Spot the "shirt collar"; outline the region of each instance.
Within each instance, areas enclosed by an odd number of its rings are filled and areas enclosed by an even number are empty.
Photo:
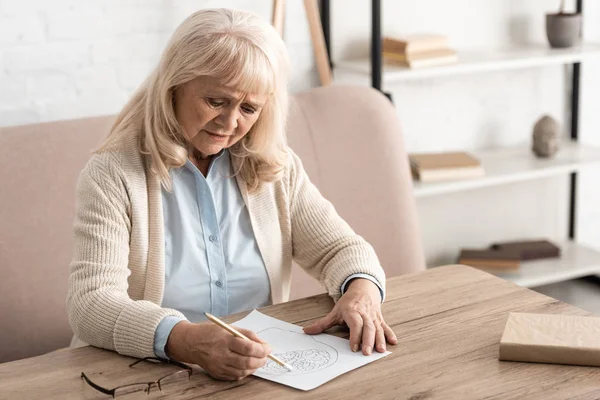
[[[223,149],[213,157],[209,165],[208,172],[207,176],[208,175],[212,169],[215,163],[225,155],[229,153],[227,149]],[[187,168],[193,171],[197,171],[199,169],[188,159],[187,159],[185,164],[180,168]]]

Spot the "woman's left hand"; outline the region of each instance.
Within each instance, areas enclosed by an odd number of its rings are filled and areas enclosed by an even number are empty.
[[[381,310],[381,297],[379,288],[374,283],[367,279],[358,278],[351,281],[348,288],[328,315],[303,329],[306,334],[319,334],[333,326],[346,323],[350,330],[350,347],[355,353],[362,344],[362,353],[366,355],[371,354],[374,347],[378,352],[386,352],[386,341],[391,344],[397,344],[397,338],[393,331],[384,321]]]

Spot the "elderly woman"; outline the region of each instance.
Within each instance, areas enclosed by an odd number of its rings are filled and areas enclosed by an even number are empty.
[[[385,352],[386,342],[396,344],[395,334],[383,321],[380,306],[384,293],[385,275],[371,246],[351,230],[309,180],[298,157],[286,146],[285,128],[288,105],[287,87],[288,63],[284,42],[266,21],[247,13],[224,9],[202,10],[188,17],[175,31],[156,69],[120,113],[105,144],[91,158],[79,177],[77,214],[74,226],[75,242],[69,282],[68,311],[75,340],[135,357],[157,356],[199,365],[216,379],[241,379],[265,364],[270,350],[253,332],[243,331],[252,341],[236,338],[213,324],[203,321],[203,311],[220,316],[286,301],[289,297],[292,259],[321,283],[336,303],[330,314],[305,329],[306,334],[317,334],[339,323],[349,325],[351,349],[369,355],[373,350]]]

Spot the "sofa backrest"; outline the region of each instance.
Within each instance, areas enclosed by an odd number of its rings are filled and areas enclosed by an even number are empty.
[[[75,186],[79,173],[89,158],[91,153],[108,133],[113,117],[98,117],[5,128],[0,128],[0,271],[2,278],[0,282],[0,362],[36,355],[68,345],[72,334],[66,315],[66,299],[67,281],[72,252],[72,232],[75,207]]]
[[[78,175],[93,151],[109,132],[114,116],[108,116],[4,128],[0,128],[0,286],[0,362],[37,355],[68,345],[72,334],[66,315],[66,293],[72,250],[72,228],[75,206],[75,188]],[[394,108],[384,96],[371,88],[331,86],[296,94],[292,100],[288,132],[289,144],[300,157],[310,178],[355,230],[373,245],[388,276],[392,276],[424,269],[424,261],[412,194],[411,180],[400,128]],[[299,268],[294,268],[292,297],[297,298],[325,291]]]
[[[401,128],[396,109],[388,99],[378,91],[368,87],[333,85],[317,88],[295,95],[292,102],[287,134],[289,145],[299,156],[311,180],[355,231],[362,236],[373,246],[388,277],[425,270],[425,260],[412,189],[412,179]],[[325,291],[297,267],[293,269],[292,298],[303,297]]]

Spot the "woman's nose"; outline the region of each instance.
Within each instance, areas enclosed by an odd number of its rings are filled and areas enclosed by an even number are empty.
[[[223,129],[223,130],[227,132],[231,132],[235,130],[238,126],[238,121],[239,113],[235,110],[224,111],[224,112],[220,114],[216,121]]]

